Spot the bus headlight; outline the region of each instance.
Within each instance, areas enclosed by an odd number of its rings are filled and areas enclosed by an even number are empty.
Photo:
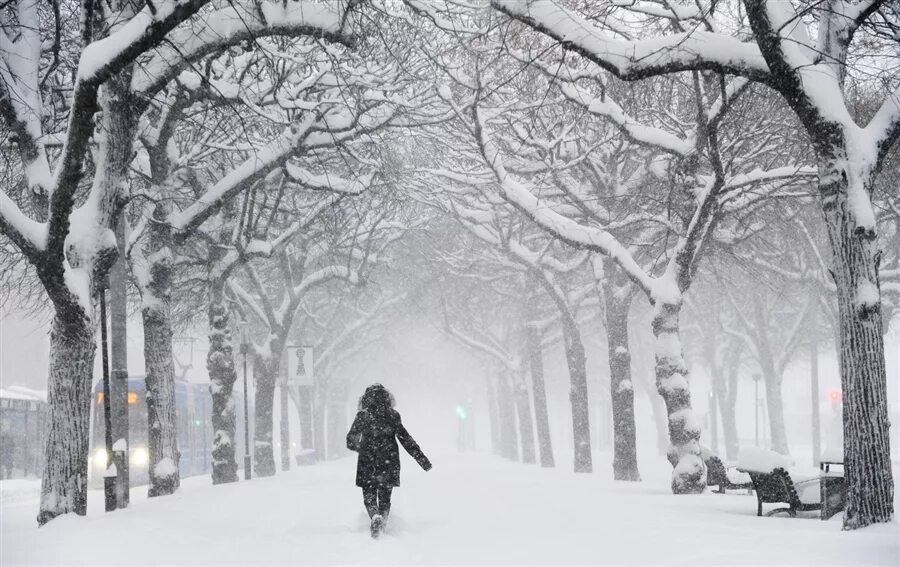
[[[108,464],[108,455],[105,448],[98,448],[94,454],[93,463],[95,467],[101,468],[105,470]]]
[[[131,464],[138,466],[146,466],[149,461],[149,455],[148,450],[144,447],[138,447],[132,452],[131,459]]]

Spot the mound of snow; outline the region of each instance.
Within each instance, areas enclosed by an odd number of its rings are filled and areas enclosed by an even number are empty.
[[[751,478],[747,473],[739,471],[734,468],[726,468],[726,476],[727,480],[733,484],[746,484],[751,482]]]
[[[786,469],[793,465],[793,460],[789,457],[773,451],[757,447],[743,447],[738,456],[737,468],[741,470],[768,473],[772,472],[775,468],[782,468]]]

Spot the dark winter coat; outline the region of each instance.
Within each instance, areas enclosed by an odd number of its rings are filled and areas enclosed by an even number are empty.
[[[358,412],[346,439],[348,449],[359,453],[357,468],[356,485],[360,487],[399,487],[400,464],[397,440],[425,471],[431,469],[431,464],[418,445],[402,424],[400,414],[392,408],[374,410],[364,409]]]

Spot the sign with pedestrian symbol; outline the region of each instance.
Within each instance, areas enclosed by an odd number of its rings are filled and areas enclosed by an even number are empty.
[[[286,348],[287,364],[287,383],[291,386],[313,386],[313,348],[308,346],[289,346]]]

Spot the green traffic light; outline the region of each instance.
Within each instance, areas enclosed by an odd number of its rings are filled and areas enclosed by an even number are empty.
[[[466,408],[462,405],[457,405],[455,409],[456,413],[459,418],[459,419],[463,420],[467,419],[467,413]]]

